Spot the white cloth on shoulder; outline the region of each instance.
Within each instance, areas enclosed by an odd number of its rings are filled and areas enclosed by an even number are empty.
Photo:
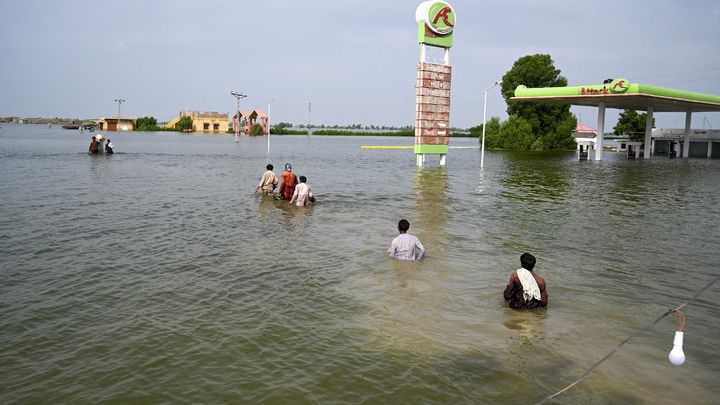
[[[516,272],[521,283],[523,288],[523,296],[525,301],[529,301],[533,299],[541,300],[540,290],[538,285],[534,277],[531,272],[523,268],[519,268]]]

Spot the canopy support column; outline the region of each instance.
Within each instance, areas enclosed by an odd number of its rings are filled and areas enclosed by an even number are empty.
[[[644,151],[643,158],[646,159],[650,159],[651,155],[652,145],[652,139],[651,141],[653,118],[654,109],[651,105],[647,109],[647,115],[645,127]]]
[[[683,153],[682,158],[689,158],[690,144],[690,134],[691,122],[692,112],[688,111],[686,112],[685,127],[684,138]]]
[[[713,141],[708,141],[707,150],[707,158],[711,158],[712,154],[712,147]]]
[[[605,119],[605,101],[600,101],[598,108],[598,125],[595,147],[595,160],[602,160],[603,144],[604,127]]]

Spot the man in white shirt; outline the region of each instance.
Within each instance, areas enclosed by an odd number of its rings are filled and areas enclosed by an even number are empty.
[[[388,251],[390,257],[401,260],[419,260],[423,258],[425,250],[419,239],[415,236],[407,233],[410,226],[409,222],[405,219],[401,219],[398,224],[399,235],[392,241],[390,249]]]
[[[307,185],[307,178],[304,176],[299,176],[299,184],[295,188],[293,195],[290,201],[291,206],[293,203],[297,206],[305,206],[314,201],[313,195],[309,185]]]

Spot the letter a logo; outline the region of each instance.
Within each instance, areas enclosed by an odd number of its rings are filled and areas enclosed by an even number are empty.
[[[448,15],[452,13],[452,10],[448,7],[443,7],[435,16],[432,22],[433,24],[437,24],[438,20],[442,17],[443,22],[446,26],[453,27],[454,25],[453,23],[449,21],[449,19]]]
[[[450,5],[444,2],[436,2],[429,7],[428,14],[426,21],[431,30],[436,33],[442,35],[446,35],[452,32],[456,21],[454,10]]]
[[[630,87],[630,82],[626,79],[614,79],[610,84],[610,92],[613,93],[622,93],[627,91]]]

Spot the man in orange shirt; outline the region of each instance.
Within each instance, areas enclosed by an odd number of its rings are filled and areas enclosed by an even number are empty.
[[[292,167],[290,163],[285,163],[285,170],[281,176],[280,183],[278,191],[279,197],[285,200],[291,200],[298,182],[297,176],[292,172]]]

